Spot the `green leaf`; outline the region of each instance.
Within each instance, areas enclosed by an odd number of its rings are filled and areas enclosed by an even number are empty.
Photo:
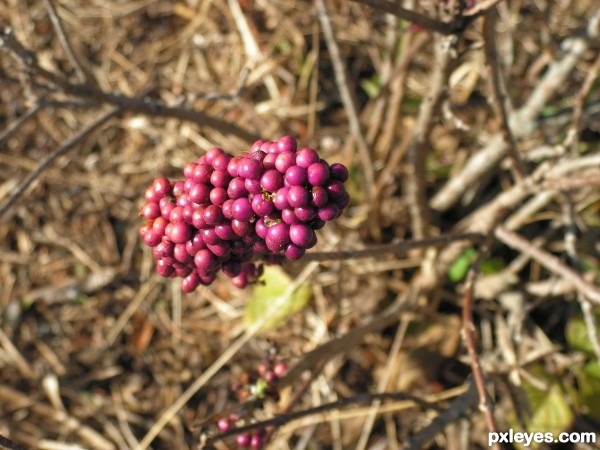
[[[593,356],[594,352],[593,346],[589,338],[587,327],[582,315],[577,315],[568,320],[566,331],[566,339],[570,346],[577,350],[581,351]],[[598,317],[595,318],[598,322]]]
[[[456,283],[464,279],[468,273],[469,269],[475,260],[477,254],[476,250],[472,247],[465,249],[462,255],[457,258],[452,264],[448,271],[448,276],[450,280]]]
[[[532,433],[539,432],[550,432],[557,435],[569,428],[573,421],[574,417],[565,394],[558,383],[554,383],[551,387],[549,391],[545,393],[542,400],[532,416],[528,425],[528,432]]]
[[[381,91],[381,82],[379,74],[375,73],[371,79],[365,79],[360,81],[360,85],[367,94],[371,99],[378,97]]]
[[[600,362],[594,361],[587,364],[576,372],[579,389],[580,410],[584,413],[600,421]]]
[[[251,326],[269,312],[272,305],[280,300],[281,296],[285,294],[287,288],[292,282],[291,278],[278,266],[265,266],[263,276],[260,283],[256,284],[254,288],[252,297],[245,310],[245,317],[247,326]],[[310,300],[311,291],[308,285],[302,285],[293,292],[263,325],[262,329],[272,329],[283,323],[289,317],[293,314],[304,309]]]
[[[530,433],[552,433],[556,435],[567,430],[572,426],[574,415],[570,404],[577,403],[578,395],[569,385],[562,386],[543,366],[530,366],[529,371],[531,375],[546,385],[547,389],[542,389],[530,383],[526,379],[522,379],[522,389],[528,404],[522,412],[525,416],[525,422],[526,430],[520,429],[515,412],[511,411],[508,415],[508,422],[513,429]],[[514,447],[521,450],[546,448],[532,440],[529,448],[522,443],[513,443]]]

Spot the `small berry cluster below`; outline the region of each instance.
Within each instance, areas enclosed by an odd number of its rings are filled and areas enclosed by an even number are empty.
[[[251,374],[245,371],[237,382],[232,383],[232,389],[235,393],[236,397],[239,402],[243,402],[251,398],[257,399],[261,405],[262,401],[268,397],[278,401],[279,397],[277,385],[278,380],[286,374],[288,368],[287,365],[276,357],[271,356],[258,364],[256,373]],[[263,446],[265,438],[267,436],[266,429],[259,428],[251,432],[244,432],[236,434],[236,444],[241,448],[259,449]],[[218,430],[222,433],[228,432],[240,423],[240,418],[235,414],[231,414],[227,417],[223,417],[219,418],[216,425]]]
[[[140,213],[147,220],[139,231],[146,245],[152,247],[158,273],[165,277],[182,277],[181,287],[184,292],[192,292],[200,285],[211,285],[219,269],[229,276],[236,287],[242,288],[260,276],[260,267],[255,264],[255,252],[267,260],[283,256],[291,260],[299,260],[317,241],[315,231],[323,227],[326,222],[336,219],[349,204],[350,198],[343,184],[348,178],[348,170],[344,165],[336,163],[330,165],[312,148],[297,149],[297,142],[293,137],[285,136],[274,142],[261,140],[254,143],[249,152],[235,157],[218,148],[212,148],[195,162],[187,163],[183,170],[184,180],[172,181],[166,178],[157,178],[145,192],[146,203]]]

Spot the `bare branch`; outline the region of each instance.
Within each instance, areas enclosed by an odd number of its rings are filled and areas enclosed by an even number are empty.
[[[231,123],[214,117],[209,116],[198,110],[166,105],[162,102],[146,97],[142,98],[125,96],[121,94],[104,92],[87,84],[72,84],[63,76],[47,70],[40,66],[34,53],[28,50],[17,41],[11,30],[0,27],[0,49],[5,48],[33,74],[38,75],[59,88],[69,95],[77,97],[79,101],[89,101],[97,105],[110,104],[124,111],[152,116],[177,118],[195,123],[200,126],[207,127],[226,133],[232,134],[248,142],[253,142],[257,140],[258,136]]]
[[[81,62],[77,56],[65,31],[62,25],[62,22],[54,4],[53,0],[45,0],[46,6],[48,10],[51,21],[54,27],[60,42],[68,57],[78,74],[81,82],[86,82],[95,87],[97,87],[96,81],[89,70]]]
[[[525,173],[525,167],[517,151],[516,144],[512,131],[509,124],[508,115],[506,105],[506,95],[502,78],[502,72],[500,66],[496,48],[496,33],[495,29],[496,17],[496,13],[494,9],[490,9],[484,19],[483,25],[484,45],[491,97],[491,103],[496,115],[500,120],[501,134],[512,162],[515,173],[517,179],[521,179]]]

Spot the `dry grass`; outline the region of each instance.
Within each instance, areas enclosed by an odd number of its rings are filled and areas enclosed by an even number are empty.
[[[292,367],[279,405],[269,402],[257,420],[280,411],[301,387],[308,389],[293,407],[295,411],[366,392],[406,391],[445,409],[456,396],[468,426],[446,413],[447,426],[422,433],[423,441],[408,441],[440,413],[399,399],[383,403],[379,413],[367,404],[299,419],[277,429],[270,446],[283,449],[400,448],[405,445],[460,449],[462,441],[485,446],[487,425],[474,397],[461,388],[471,370],[460,335],[465,285],[448,281],[447,270],[469,242],[372,258],[313,263],[310,278],[313,299],[308,309],[290,318],[286,327],[264,334],[244,334],[243,310],[252,290],[237,291],[223,278],[191,295],[182,295],[177,283],[154,276],[151,254],[138,239],[139,213],[145,189],[159,174],[179,179],[182,166],[214,145],[241,154],[254,137],[273,138],[292,133],[304,145],[316,146],[327,160],[348,164],[356,175],[349,187],[354,201],[345,216],[322,232],[316,251],[353,250],[410,238],[462,232],[493,233],[499,223],[504,226],[482,256],[502,261],[502,271],[480,275],[475,282],[476,345],[496,407],[498,427],[514,426],[509,412],[522,408],[521,381],[542,382],[528,370],[535,365],[575,389],[574,370],[593,358],[566,345],[565,330],[580,301],[585,312],[597,307],[599,182],[598,31],[586,25],[599,12],[595,1],[499,2],[496,23],[497,68],[485,66],[483,19],[476,19],[456,42],[424,31],[412,32],[400,19],[349,1],[217,0],[55,1],[72,56],[52,23],[48,0],[8,1],[0,5],[0,27],[11,27],[18,42],[35,53],[40,67],[64,77],[64,83],[44,77],[0,46],[0,207],[19,190],[20,183],[48,156],[49,163],[4,213],[0,225],[0,435],[32,449],[136,449],[169,408],[205,373],[211,374],[157,431],[152,449],[197,448],[204,436],[215,434],[213,416],[236,405],[229,395],[229,382],[257,365],[273,342]],[[124,108],[55,158],[52,153],[116,106]],[[597,430],[600,423],[575,404],[571,430]],[[336,62],[317,13],[324,6],[342,59]],[[490,70],[499,75],[508,95],[490,101]],[[415,2],[420,13],[452,19],[436,2]],[[513,247],[516,232],[544,253],[538,258],[526,247]],[[600,355],[593,312],[585,316],[590,339]],[[286,264],[288,273],[298,275],[307,263]],[[334,72],[346,70],[342,96]],[[558,256],[561,267],[543,263],[549,253]],[[235,447],[231,439],[215,443],[218,449]],[[508,98],[504,121],[497,106]],[[323,369],[307,382],[306,370]],[[366,84],[377,91],[367,96]]]

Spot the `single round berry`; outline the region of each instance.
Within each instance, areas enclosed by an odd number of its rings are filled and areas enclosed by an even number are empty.
[[[259,180],[262,174],[263,170],[262,165],[259,161],[246,157],[240,163],[238,167],[238,176],[249,179]]]
[[[255,227],[255,231],[258,236],[262,239],[265,239],[268,231],[268,228],[264,222],[265,221],[261,218],[256,222]]]
[[[333,200],[333,201],[337,201],[341,200],[346,192],[346,191],[342,182],[333,180],[326,187],[328,194],[329,198]]]
[[[319,155],[314,149],[308,148],[304,148],[299,150],[296,154],[296,164],[301,167],[307,168],[311,165],[320,161]]]
[[[301,222],[299,218],[296,215],[294,209],[288,208],[287,208],[281,211],[281,217],[284,223],[290,225],[294,224],[299,223]]]
[[[228,199],[223,203],[222,208],[222,212],[225,218],[229,220],[233,219],[233,208],[234,200],[232,199]]]
[[[252,230],[252,226],[251,222],[240,220],[235,219],[231,221],[231,225],[232,229],[237,236],[242,237],[248,236],[251,232]]]
[[[211,203],[218,206],[222,206],[223,204],[229,197],[226,190],[222,187],[214,187],[210,192],[210,194],[209,199]]]
[[[236,239],[237,235],[234,232],[230,223],[222,223],[217,225],[216,225],[214,229],[216,234],[220,239],[225,240],[232,240]]]
[[[276,192],[275,197],[273,201],[274,207],[279,210],[282,210],[289,207],[290,206],[287,197],[289,193],[289,188],[285,187],[282,187]]]
[[[210,226],[216,225],[222,221],[223,217],[222,211],[219,206],[213,204],[206,207],[204,211],[203,216],[204,222],[208,225],[212,225]]]
[[[262,188],[261,185],[260,180],[245,179],[245,185],[244,183],[245,188],[249,193],[254,194],[258,194],[262,192]]]
[[[246,198],[237,198],[233,204],[232,210],[232,214],[233,218],[239,221],[249,221],[253,217],[254,213],[251,206],[250,201]]]
[[[216,171],[227,171],[228,166],[231,159],[232,159],[230,155],[225,154],[221,154],[214,158],[211,165],[215,170]]]
[[[299,220],[303,222],[307,222],[313,219],[317,214],[317,208],[311,205],[306,205],[308,206],[294,208],[294,213]]]
[[[290,226],[289,233],[290,239],[292,243],[300,247],[305,248],[314,238],[314,232],[311,227],[305,224],[294,224]]]
[[[202,249],[197,252],[194,258],[194,263],[197,269],[201,272],[207,274],[214,270],[218,263],[216,256],[208,249]]]
[[[200,231],[203,241],[208,245],[215,245],[221,242],[214,228],[205,228]]]
[[[295,152],[297,148],[297,143],[296,139],[291,136],[287,135],[282,137],[277,141],[277,146],[279,150],[280,153],[289,152]]]
[[[267,191],[272,192],[276,192],[279,188],[283,187],[283,176],[276,170],[269,170],[263,174],[260,180],[261,186]]]
[[[171,223],[175,223],[182,222],[184,221],[183,214],[183,209],[181,206],[177,206],[172,209],[171,210],[169,214],[169,219]]]
[[[175,208],[175,203],[165,202],[163,206],[159,207],[161,208],[161,216],[167,220],[170,220],[170,215],[171,211]]]
[[[304,248],[302,248],[292,243],[288,244],[284,251],[284,254],[287,259],[294,261],[301,259],[305,254],[305,252]]]
[[[262,165],[265,170],[271,170],[275,169],[275,164],[277,156],[277,154],[275,153],[266,153],[262,161]]]
[[[186,179],[187,178],[192,178],[194,171],[197,165],[196,163],[192,162],[190,162],[185,165],[183,169],[183,173]]]
[[[154,232],[158,234],[163,235],[165,234],[165,229],[169,222],[166,219],[162,217],[157,217],[154,221],[152,225],[152,228]]]
[[[324,221],[330,221],[338,217],[339,213],[339,208],[334,204],[330,204],[326,206],[319,209],[317,213],[318,217]]]
[[[231,245],[228,241],[223,241],[215,245],[207,244],[207,248],[216,256],[222,258],[228,257],[231,252]]]
[[[205,164],[198,164],[195,168],[191,177],[189,178],[196,183],[208,183],[212,174],[213,170],[212,166]]]
[[[161,211],[160,206],[156,203],[152,202],[154,203],[147,203],[144,207],[142,211],[142,215],[147,219],[149,220],[153,220],[161,216]]]
[[[224,154],[224,150],[215,146],[207,151],[206,156],[205,154],[206,161],[208,164],[212,164],[215,159],[220,155]]]
[[[274,253],[278,253],[284,250],[286,246],[286,244],[281,242],[275,241],[274,241],[267,236],[265,240],[266,247],[267,247],[270,252]]]
[[[345,165],[338,163],[333,163],[329,168],[331,178],[343,182],[347,181],[349,177],[349,173],[347,168]]]
[[[286,244],[290,242],[290,228],[287,224],[283,223],[278,223],[268,228],[267,235],[266,239],[269,239],[274,242],[282,244]]]
[[[271,214],[274,208],[273,202],[266,200],[260,195],[255,195],[252,200],[251,205],[254,212],[259,216],[263,217]]]
[[[304,168],[297,165],[293,165],[286,170],[285,177],[285,181],[287,181],[290,186],[301,186],[305,185],[308,179],[307,176],[307,169]]]
[[[196,184],[189,191],[188,195],[191,201],[197,204],[208,203],[210,200],[210,192],[211,190],[209,186],[202,184]]]
[[[245,180],[240,177],[236,177],[230,181],[229,185],[227,189],[227,195],[232,199],[237,199],[248,195],[248,191],[245,186]]]
[[[172,191],[172,187],[171,183],[168,178],[161,177],[154,180],[153,185],[153,189],[156,195],[162,197],[169,195]]]
[[[169,277],[173,274],[174,270],[174,269],[171,264],[167,261],[163,259],[158,259],[156,262],[156,270],[159,275],[163,277]]]
[[[186,242],[191,236],[191,232],[190,228],[185,222],[174,223],[169,237],[175,244],[182,244]]]
[[[176,244],[174,247],[174,256],[175,260],[181,263],[186,263],[192,260],[191,255],[187,252],[186,245],[188,241],[187,240],[185,244]]]
[[[281,153],[277,155],[275,162],[275,167],[281,174],[285,174],[287,170],[291,167],[295,165],[295,154],[290,152],[284,152],[286,153]]]
[[[236,287],[240,289],[242,289],[246,287],[248,283],[248,279],[246,274],[242,272],[242,273],[238,274],[238,275],[231,278],[232,284]],[[239,442],[238,440],[238,445],[240,445]],[[238,435],[238,439],[239,437],[241,435]]]
[[[290,206],[294,208],[307,206],[311,197],[307,189],[303,187],[299,186],[292,186],[289,191],[287,199]]]
[[[143,237],[144,243],[150,247],[154,247],[158,245],[159,245],[162,240],[162,234],[155,233],[153,229],[149,228],[145,233]]]
[[[219,431],[223,433],[228,431],[231,429],[231,425],[230,421],[226,418],[220,418],[217,423],[217,427]]]
[[[283,377],[286,373],[288,368],[285,362],[278,362],[273,368],[275,375],[279,378]]]
[[[157,246],[153,248],[153,255],[158,258],[170,257],[174,257],[174,249],[175,245],[171,242],[167,241],[161,241]]]
[[[225,169],[221,170],[215,170],[211,175],[210,182],[213,186],[218,187],[227,187],[231,179],[230,175],[229,175]]]
[[[316,186],[312,188],[312,204],[317,207],[323,207],[328,203],[329,199],[326,189],[320,186]]]
[[[308,182],[313,186],[322,186],[326,184],[329,179],[329,169],[327,165],[319,162],[320,163],[315,163],[308,167],[307,172]]]
[[[259,151],[261,147],[265,142],[264,140],[257,140],[251,147],[251,153]]]
[[[205,228],[206,224],[204,221],[204,209],[206,208],[198,207],[200,208],[195,208],[193,213],[192,216],[192,224],[196,229],[200,229]]]
[[[240,156],[236,156],[230,160],[227,167],[227,171],[229,175],[233,178],[239,176],[239,167],[243,159],[244,158]]]

